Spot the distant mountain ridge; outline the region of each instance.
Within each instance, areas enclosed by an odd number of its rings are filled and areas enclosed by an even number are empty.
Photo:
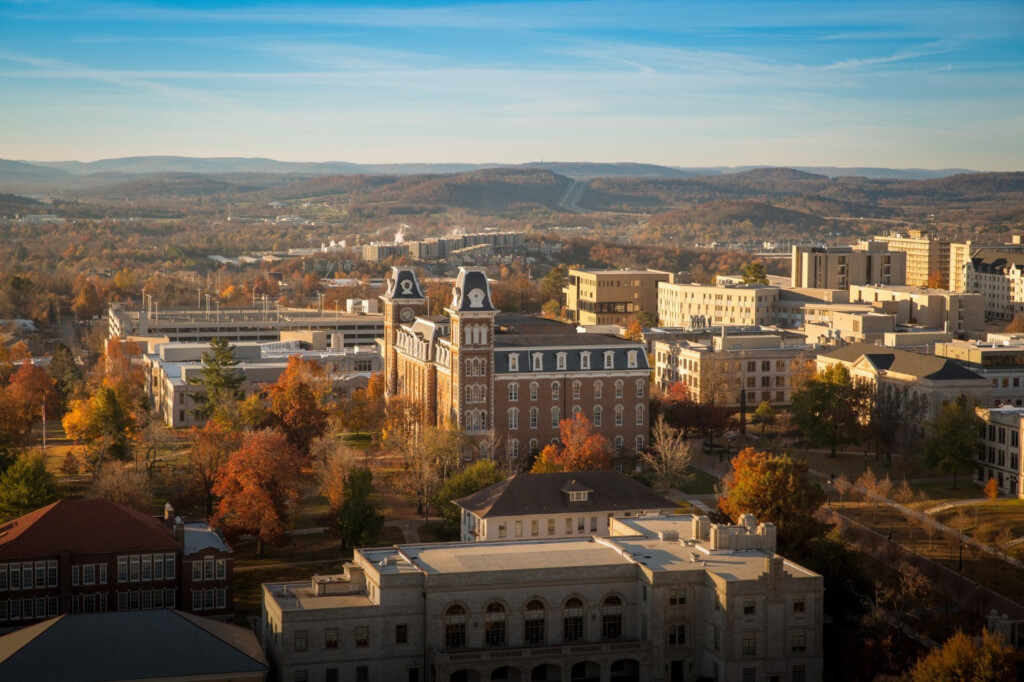
[[[26,172],[46,173],[30,169],[35,168],[62,171],[65,175],[38,175],[35,179],[83,176],[95,173],[144,174],[163,173],[202,173],[207,174],[250,173],[321,175],[398,175],[459,173],[491,168],[536,169],[548,170],[575,179],[589,179],[601,177],[647,177],[678,178],[730,174],[766,168],[783,168],[830,177],[861,177],[887,179],[934,179],[960,174],[981,172],[968,169],[893,169],[870,167],[756,166],[685,167],[626,162],[533,162],[522,164],[476,163],[416,163],[362,164],[339,161],[325,162],[288,162],[268,158],[224,157],[138,156],[106,159],[89,162],[71,161],[49,162],[25,161],[0,161],[0,180],[10,178],[14,168],[5,169],[2,164],[21,164]]]

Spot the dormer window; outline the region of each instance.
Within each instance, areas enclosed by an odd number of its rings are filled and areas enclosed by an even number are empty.
[[[585,351],[580,354],[581,364],[581,369],[586,370],[590,370],[590,358],[591,354],[589,351]]]
[[[509,372],[519,372],[519,356],[516,352],[508,356],[509,366]]]
[[[628,352],[628,357],[627,364],[628,368],[637,368],[637,358],[638,352],[634,350]]]
[[[543,357],[541,353],[534,353],[532,357],[532,366],[534,371],[540,371],[543,369],[542,358]]]
[[[604,369],[614,369],[614,351],[604,351]]]
[[[565,370],[566,366],[567,352],[558,352],[556,355],[556,366],[558,370]]]
[[[588,491],[575,491],[569,493],[570,502],[578,502],[587,501],[588,497]]]

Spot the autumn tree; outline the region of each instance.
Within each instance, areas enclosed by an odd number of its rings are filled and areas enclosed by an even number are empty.
[[[759,522],[770,522],[778,526],[780,534],[790,547],[798,546],[819,531],[820,525],[813,517],[827,497],[821,488],[809,479],[807,462],[795,460],[784,454],[777,454],[745,448],[732,461],[732,469],[724,479],[718,497],[718,508],[736,522],[741,514],[754,514]]]
[[[611,450],[607,438],[593,430],[592,422],[580,411],[570,418],[561,420],[559,425],[560,441],[546,445],[534,463],[531,473],[545,473],[611,469]]]
[[[960,396],[956,401],[943,405],[940,413],[932,425],[931,434],[926,440],[924,445],[926,459],[930,465],[938,467],[941,472],[954,474],[954,488],[956,489],[958,475],[970,472],[975,469],[980,446],[978,434],[982,421],[975,413],[973,401],[968,400],[965,396]]]
[[[561,302],[563,293],[562,290],[566,286],[568,275],[568,267],[564,265],[558,265],[551,268],[547,274],[541,279],[540,286],[541,299],[545,304],[552,301]]]
[[[0,521],[16,518],[49,504],[57,499],[56,481],[51,473],[47,470],[44,456],[40,453],[25,453],[0,476]]]
[[[195,414],[197,418],[205,420],[215,417],[222,407],[239,403],[244,396],[240,388],[245,376],[234,369],[240,363],[235,358],[235,347],[226,339],[218,337],[211,340],[210,344],[211,350],[201,354],[202,365],[199,378],[189,379],[190,384],[202,386],[204,390],[203,394],[192,396],[196,405]]]
[[[791,410],[796,424],[811,443],[817,446],[824,445],[830,447],[830,456],[835,457],[838,449],[847,443],[858,442],[860,435],[862,418],[865,412],[868,389],[863,384],[853,381],[846,367],[836,363],[819,372],[793,393]]]
[[[451,475],[458,469],[462,453],[470,444],[462,432],[451,428],[425,427],[417,433],[414,446],[408,450],[403,462],[404,468],[403,479],[406,489],[417,496],[418,512],[424,515],[425,521],[429,519],[429,510],[431,502],[436,499],[436,491],[443,487]]]
[[[997,482],[995,478],[990,477],[987,481],[984,487],[984,493],[987,498],[992,501],[996,500],[998,498],[1000,490]]]
[[[149,512],[153,502],[153,496],[151,482],[145,471],[129,467],[123,463],[114,462],[104,467],[94,480],[89,492],[89,497],[104,499],[144,512]]]
[[[314,361],[303,359],[299,356],[291,356],[285,370],[270,388],[269,403],[269,413],[272,423],[285,433],[290,443],[302,453],[308,455],[312,441],[325,435],[328,423],[328,410],[327,405],[330,392],[329,382],[322,367]]]
[[[182,474],[183,494],[184,507],[197,507],[203,510],[207,519],[213,516],[216,496],[213,492],[219,471],[227,461],[229,454],[237,450],[241,444],[242,434],[211,420],[201,428],[194,428],[188,433],[189,447],[185,457]]]
[[[334,516],[334,529],[342,544],[342,549],[373,545],[384,525],[384,518],[369,498],[373,491],[373,474],[369,468],[360,466],[349,469],[343,482],[344,492],[344,499]]]
[[[382,427],[385,415],[384,390],[385,386],[383,373],[372,374],[365,388],[354,391],[350,398],[341,402],[336,413],[340,429],[354,433],[377,433]]]
[[[25,359],[18,368],[10,377],[8,384],[0,392],[0,449],[8,451],[26,444],[29,439],[33,423],[42,415],[45,406],[47,413],[53,415],[57,413],[58,397],[53,387],[54,382],[44,370]]]
[[[959,630],[940,647],[931,650],[918,661],[909,675],[916,682],[953,682],[961,680],[969,680],[979,682],[1014,682],[1024,678],[1024,654],[1005,642],[1001,635],[991,633],[986,629],[982,629],[980,638],[971,637]]]
[[[1024,313],[1017,313],[1014,317],[1007,325],[1004,329],[1005,332],[1010,333],[1024,333]]]
[[[687,472],[692,455],[691,450],[681,430],[673,428],[666,423],[663,416],[659,416],[652,427],[651,449],[641,452],[640,459],[645,471],[650,473],[652,478],[652,489],[664,493],[673,488],[678,488],[692,476]]]
[[[624,335],[626,339],[636,342],[641,341],[643,337],[643,326],[638,320],[634,319],[627,328]]]
[[[446,482],[437,492],[433,503],[443,523],[443,533],[452,539],[458,539],[460,535],[461,511],[452,501],[468,496],[503,480],[503,475],[493,460],[481,458],[451,475]]]
[[[776,419],[776,413],[769,401],[765,400],[760,403],[754,412],[751,419],[752,423],[756,425],[760,425],[763,434],[768,426],[774,426]]]
[[[933,289],[945,289],[947,285],[946,279],[943,275],[940,269],[936,268],[930,272],[925,284],[926,288]]]
[[[103,301],[94,282],[90,280],[87,280],[80,286],[78,294],[72,303],[71,309],[76,318],[80,320],[88,319],[103,314]]]
[[[126,412],[113,389],[108,387],[101,387],[91,398],[72,401],[68,412],[62,421],[66,434],[74,440],[84,442],[87,446],[87,459],[94,471],[98,470],[106,458],[123,461],[131,458],[130,440],[135,428],[135,421],[132,414]]]
[[[741,273],[741,279],[744,284],[762,284],[767,285],[769,282],[765,265],[762,261],[753,261],[744,264]]]
[[[903,634],[904,621],[911,616],[912,610],[928,608],[932,592],[933,586],[917,567],[902,561],[898,567],[898,581],[894,584],[887,582],[876,582],[872,607],[872,615],[876,620],[883,622],[895,619],[896,632]]]
[[[920,424],[925,412],[925,403],[914,396],[909,386],[898,386],[890,384],[879,384],[871,394],[868,434],[875,445],[876,451],[885,455],[887,461],[891,461],[891,454],[898,453],[904,458],[915,458],[920,444]],[[907,469],[908,463],[904,460],[902,468]]]
[[[270,429],[252,432],[245,435],[239,448],[230,454],[227,461],[219,471],[212,493],[221,498],[211,523],[222,530],[230,542],[245,534],[257,537],[256,556],[262,556],[265,543],[278,544],[285,540],[287,528],[291,518],[298,509],[301,498],[300,454],[289,442],[283,433]]]
[[[54,387],[60,399],[60,404],[62,409],[66,408],[70,400],[76,396],[82,385],[84,374],[77,362],[72,351],[64,343],[58,343],[52,352],[51,361],[46,369],[47,374],[54,380]]]

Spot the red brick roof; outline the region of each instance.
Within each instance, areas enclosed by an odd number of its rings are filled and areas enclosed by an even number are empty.
[[[168,550],[181,549],[182,543],[174,537],[173,531],[162,524],[158,519],[116,503],[100,499],[60,500],[0,526],[0,559],[8,559],[53,556],[65,551],[75,554],[97,554],[127,551]]]

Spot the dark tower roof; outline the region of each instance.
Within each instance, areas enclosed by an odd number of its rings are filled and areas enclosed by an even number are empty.
[[[381,297],[382,299],[405,300],[421,300],[425,298],[422,292],[414,271],[410,268],[397,267],[393,267],[391,275],[387,278],[387,288],[385,293]]]
[[[460,268],[453,290],[453,298],[449,308],[453,311],[480,312],[496,312],[491,300],[491,291],[484,269]]]

